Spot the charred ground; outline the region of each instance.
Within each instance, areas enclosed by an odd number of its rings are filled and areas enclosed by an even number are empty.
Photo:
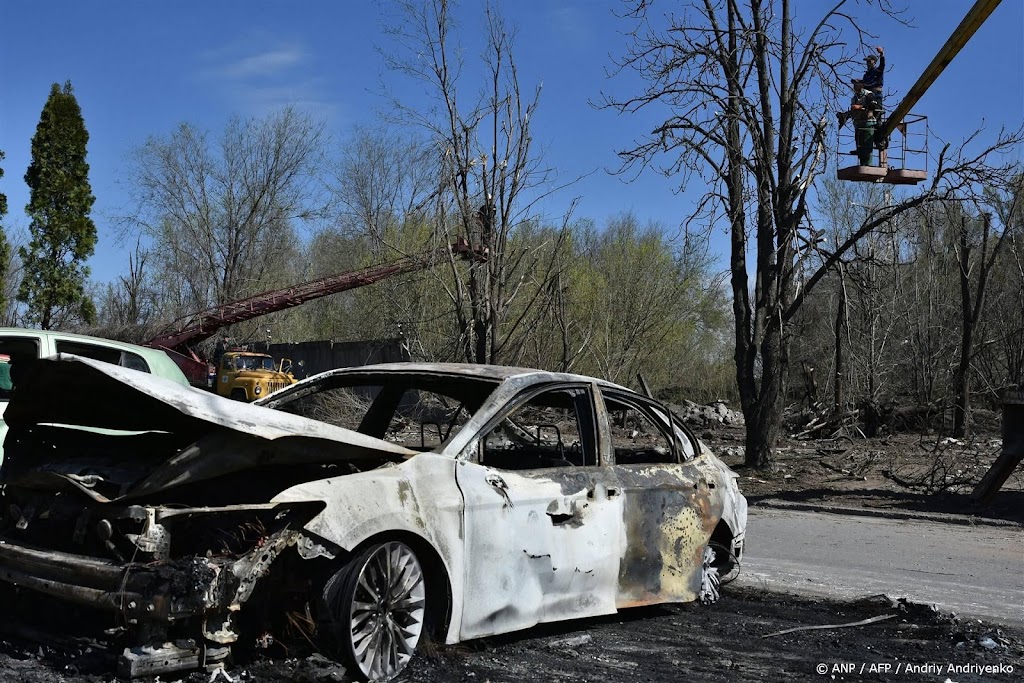
[[[698,604],[638,609],[607,618],[539,627],[510,636],[486,639],[455,647],[437,648],[416,659],[398,680],[423,683],[554,681],[667,681],[685,678],[715,682],[784,680],[929,681],[941,680],[994,681],[1015,680],[1010,673],[960,675],[894,674],[896,664],[949,666],[1000,667],[1020,672],[1024,666],[1024,631],[939,614],[924,606],[900,604],[881,598],[842,603],[767,593],[747,587],[727,591],[716,605],[707,608]],[[47,645],[17,637],[0,642],[0,680],[4,683],[91,682],[112,680],[113,659],[96,640],[82,636]],[[348,681],[342,669],[319,655],[253,661],[231,667],[227,672],[235,681]],[[849,623],[892,614],[893,618],[861,626],[769,635],[789,628]],[[855,665],[855,674],[818,675],[817,665]],[[212,679],[210,673],[193,673],[179,677],[165,676],[163,680],[205,683]]]

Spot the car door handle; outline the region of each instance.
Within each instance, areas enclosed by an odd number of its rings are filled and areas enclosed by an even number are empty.
[[[514,505],[509,495],[507,483],[499,475],[492,473],[488,473],[485,477],[485,482],[490,486],[501,494],[504,499],[506,505],[510,508],[514,508]]]
[[[587,490],[587,500],[595,500],[598,496],[598,492],[603,490],[605,495],[609,499],[617,497],[621,493],[621,489],[617,487],[604,487],[600,485]]]

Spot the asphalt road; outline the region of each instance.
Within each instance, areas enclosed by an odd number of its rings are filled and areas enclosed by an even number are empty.
[[[1024,624],[1024,529],[1017,527],[978,526],[769,509],[751,509],[743,567],[738,584],[841,599],[883,593],[895,598],[904,597],[916,602],[935,604],[939,609],[1018,626]]]

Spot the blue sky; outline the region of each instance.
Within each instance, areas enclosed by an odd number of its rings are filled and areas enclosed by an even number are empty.
[[[0,188],[9,198],[9,212],[3,223],[9,231],[24,231],[29,223],[22,210],[29,196],[22,178],[29,162],[30,141],[51,83],[72,80],[90,134],[89,159],[100,240],[91,264],[95,280],[110,280],[126,268],[129,248],[119,240],[111,219],[124,211],[126,156],[150,135],[164,135],[183,120],[217,132],[231,115],[261,115],[289,103],[325,120],[337,140],[357,125],[372,125],[386,101],[379,96],[382,79],[404,97],[401,82],[385,72],[376,47],[388,48],[380,7],[386,0],[232,1],[129,2],[122,0],[97,2],[0,0],[0,148],[7,153]],[[562,179],[586,176],[547,204],[552,216],[579,196],[577,215],[601,222],[625,210],[675,229],[686,214],[693,198],[674,193],[670,181],[649,173],[629,183],[604,171],[617,165],[615,150],[626,146],[651,123],[590,107],[602,90],[623,94],[631,91],[628,80],[607,80],[610,56],[623,53],[626,24],[612,13],[622,6],[615,0],[520,0],[494,3],[519,32],[516,53],[523,85],[543,84],[541,106],[534,124],[535,138]],[[984,121],[993,135],[1000,125],[1019,126],[1024,117],[1024,1],[1006,0],[914,110],[928,115],[933,134],[954,143]],[[878,35],[888,58],[887,89],[905,93],[958,23],[974,0],[906,0],[914,29],[884,21],[862,7],[863,27]],[[474,30],[480,19],[483,0],[464,0],[458,14],[464,30]],[[823,3],[818,0],[796,1],[796,16],[816,17]],[[720,253],[726,245],[719,234],[711,247]]]

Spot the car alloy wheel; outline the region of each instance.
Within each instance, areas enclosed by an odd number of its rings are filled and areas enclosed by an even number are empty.
[[[401,672],[413,655],[423,630],[426,605],[426,587],[423,569],[414,551],[402,542],[392,541],[370,547],[359,555],[334,577],[343,579],[338,591],[332,590],[333,578],[325,591],[329,606],[350,663],[355,665],[362,677],[372,681],[387,681]]]
[[[701,603],[707,605],[717,602],[720,596],[720,579],[717,567],[714,566],[716,555],[710,544],[705,547],[703,555],[701,585],[699,597]]]

